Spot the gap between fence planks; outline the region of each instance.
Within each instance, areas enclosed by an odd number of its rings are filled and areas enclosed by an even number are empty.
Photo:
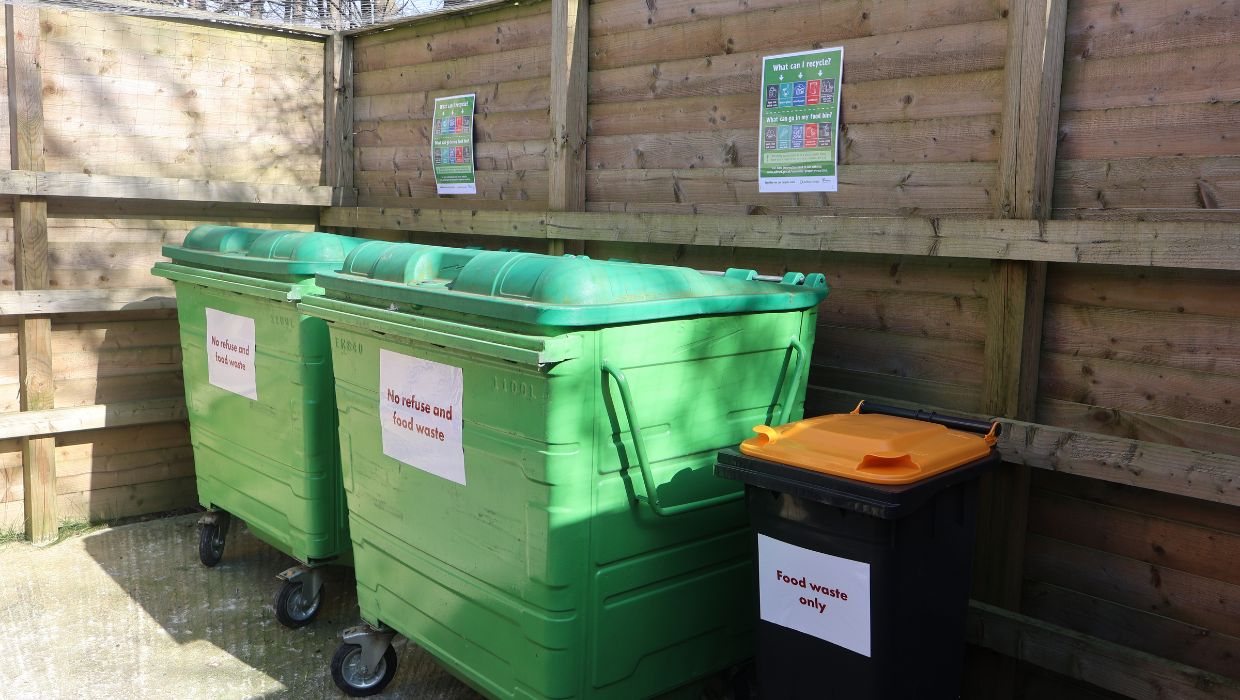
[[[0,415],[0,439],[24,438],[114,427],[143,425],[187,420],[185,401],[180,398],[155,399],[12,413]]]
[[[243,182],[126,176],[114,176],[78,173],[43,172],[32,170],[0,170],[0,195],[189,201],[320,207],[332,205],[332,188],[327,186],[309,186],[282,184],[263,184]]]
[[[741,216],[443,209],[355,208],[323,208],[320,223],[332,226],[517,237],[821,251],[1184,268],[1240,270],[1240,247],[1235,244],[1236,225],[1211,222],[1157,222],[883,217]]]

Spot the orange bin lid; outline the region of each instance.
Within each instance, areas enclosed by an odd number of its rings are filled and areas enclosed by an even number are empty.
[[[880,414],[854,413],[815,417],[777,427],[757,426],[753,429],[758,435],[741,443],[740,448],[745,455],[821,473],[870,483],[899,485],[916,482],[988,456],[995,441],[993,434],[986,436],[950,429],[940,424]]]

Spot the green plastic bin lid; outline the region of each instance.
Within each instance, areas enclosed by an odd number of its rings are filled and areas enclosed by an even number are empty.
[[[454,249],[403,243],[371,242],[352,251],[339,272],[320,272],[315,279],[328,298],[340,298],[382,308],[432,308],[529,324],[558,327],[597,326],[689,316],[800,310],[818,305],[828,293],[824,275],[789,272],[777,281],[760,280],[755,271],[731,269],[721,274],[710,274],[687,268],[616,261],[604,261],[569,255],[559,257],[521,252]]]
[[[306,232],[209,225],[199,225],[188,233],[182,245],[165,245],[162,250],[164,255],[181,264],[229,272],[267,276],[285,277],[296,276],[309,277],[319,272],[339,270],[349,252],[366,241],[357,238],[321,232]]]

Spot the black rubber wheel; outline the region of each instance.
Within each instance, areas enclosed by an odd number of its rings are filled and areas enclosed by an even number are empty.
[[[322,594],[325,586],[320,586],[318,593],[313,599],[307,600],[303,595],[304,587],[301,582],[285,581],[278,592],[274,603],[276,618],[284,626],[294,629],[302,627],[312,622],[317,615],[321,606]]]
[[[220,562],[225,547],[225,535],[220,529],[218,525],[213,523],[200,525],[199,553],[200,561],[204,566],[213,567]]]
[[[333,681],[343,692],[352,697],[364,697],[374,695],[382,691],[390,682],[394,676],[397,668],[397,656],[394,648],[390,644],[386,649],[376,669],[369,673],[363,673],[360,667],[361,645],[342,643],[333,655],[330,665]]]

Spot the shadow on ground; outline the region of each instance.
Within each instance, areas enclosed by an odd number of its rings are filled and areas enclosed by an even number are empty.
[[[42,550],[20,543],[0,546],[0,568],[7,582],[0,592],[0,626],[17,654],[6,653],[6,665],[17,674],[5,691],[5,697],[342,698],[330,677],[328,662],[339,642],[339,631],[359,622],[352,570],[334,567],[328,569],[324,605],[317,620],[301,630],[288,630],[275,621],[272,604],[279,583],[274,575],[295,562],[252,537],[243,525],[234,522],[222,563],[209,570],[198,561],[197,514],[156,520],[102,530]],[[425,653],[399,640],[399,671],[383,697],[471,700],[480,697],[443,670]]]
[[[328,663],[344,628],[358,623],[354,581],[350,569],[333,567],[327,570],[324,606],[315,622],[300,630],[288,630],[275,621],[272,603],[279,586],[275,575],[295,562],[255,538],[235,520],[221,564],[210,570],[199,563],[197,513],[103,529],[41,549],[19,542],[0,545],[0,632],[6,639],[4,698],[344,698],[331,681]],[[480,696],[450,675],[426,653],[398,637],[399,668],[396,677],[380,698],[413,698],[431,700],[477,700]],[[730,685],[721,674],[702,687],[702,699],[725,700]]]

